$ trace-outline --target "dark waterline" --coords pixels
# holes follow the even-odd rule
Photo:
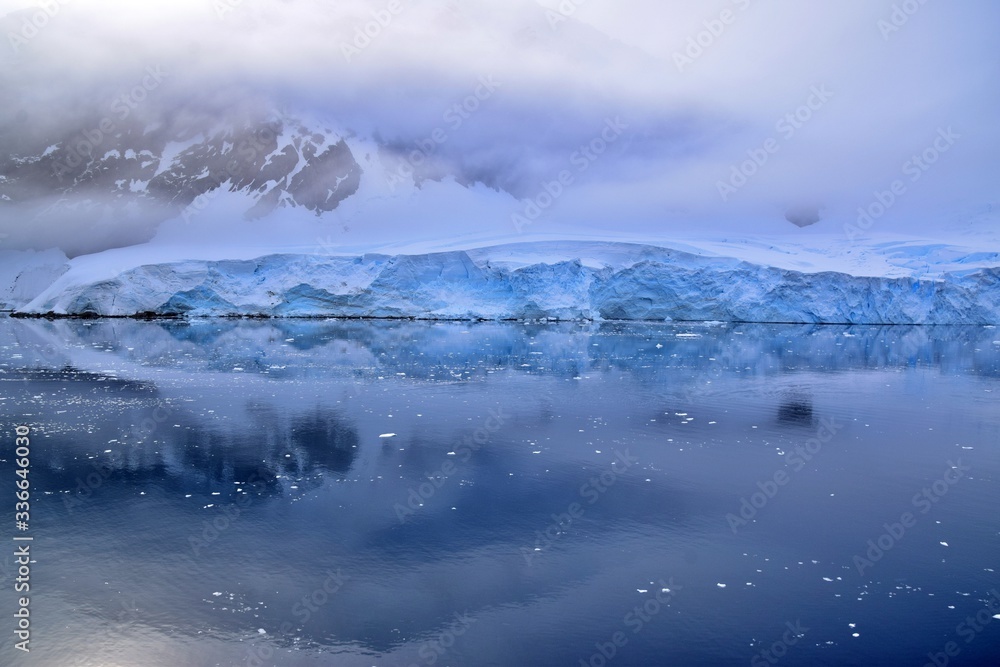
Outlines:
[[[32,427],[32,652],[27,658],[14,649],[13,548],[0,558],[1,598],[0,665],[581,665],[729,665],[780,658],[781,665],[923,665],[953,641],[960,652],[951,665],[987,665],[1000,661],[1000,620],[969,626],[1000,585],[1000,408],[1000,330],[990,327],[881,327],[619,323],[533,324],[286,320],[0,320],[0,410],[5,444],[1,472],[9,481],[8,538],[14,534],[14,424]]]

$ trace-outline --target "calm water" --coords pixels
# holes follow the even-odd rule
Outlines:
[[[991,328],[827,327],[738,325],[532,325],[265,321],[0,321],[0,409],[6,548],[0,558],[0,665],[457,665],[925,665],[935,653],[953,665],[1000,665],[1000,620],[992,619],[991,590],[1000,587],[1000,330]],[[14,649],[14,424],[31,425],[31,654]]]

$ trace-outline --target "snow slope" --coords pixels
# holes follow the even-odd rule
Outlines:
[[[110,262],[84,257],[20,310],[24,313],[86,314],[124,316],[145,313],[180,316],[255,315],[265,316],[410,317],[437,319],[609,319],[891,324],[1000,324],[1000,263],[993,254],[963,255],[924,245],[920,252],[940,254],[947,269],[900,276],[863,276],[831,271],[809,272],[651,245],[593,241],[552,241],[513,244],[421,254],[363,254],[347,256],[308,254],[274,254],[255,258],[179,260],[139,263],[140,254],[133,254],[131,268],[109,271]],[[912,248],[902,243],[889,251],[913,254]]]
[[[0,310],[12,310],[29,302],[41,293],[70,268],[67,257],[59,250],[51,249],[42,252],[30,251],[8,251],[0,252]]]

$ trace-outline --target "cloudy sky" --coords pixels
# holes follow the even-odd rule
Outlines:
[[[799,232],[784,218],[790,207],[806,218],[818,206],[823,220],[801,233],[836,232],[896,187],[878,228],[901,233],[939,232],[1000,202],[1000,123],[996,123],[1000,90],[1000,4],[986,0],[843,0],[833,3],[749,0],[439,0],[177,0],[141,3],[128,0],[3,1],[0,127],[26,121],[40,138],[72,124],[79,103],[129,88],[153,65],[168,74],[154,104],[164,108],[182,103],[211,115],[268,104],[334,120],[339,128],[404,152],[440,127],[448,133],[433,157],[442,171],[474,186],[475,206],[448,190],[407,203],[422,236],[454,233],[454,216],[476,216],[477,232],[510,232],[512,216],[529,214],[531,201],[547,205],[546,190],[560,192],[543,213],[551,230],[566,228],[653,234]],[[0,204],[0,227],[25,226],[16,209]],[[460,116],[448,110],[479,93],[478,109]]]

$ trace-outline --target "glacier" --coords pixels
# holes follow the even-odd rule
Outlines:
[[[36,284],[13,309],[17,316],[303,317],[404,318],[439,320],[626,320],[764,322],[819,324],[1000,324],[1000,263],[994,260],[928,275],[866,276],[828,270],[811,272],[753,263],[735,257],[711,256],[648,244],[596,241],[514,243],[470,249],[410,254],[365,253],[353,255],[287,253],[240,259],[202,259],[145,263],[100,274],[81,266],[53,272],[51,284],[39,291]]]
[[[31,301],[46,289],[58,278],[70,269],[68,257],[61,251],[54,248],[43,251],[12,251],[8,250],[0,252],[0,310],[12,310]]]

